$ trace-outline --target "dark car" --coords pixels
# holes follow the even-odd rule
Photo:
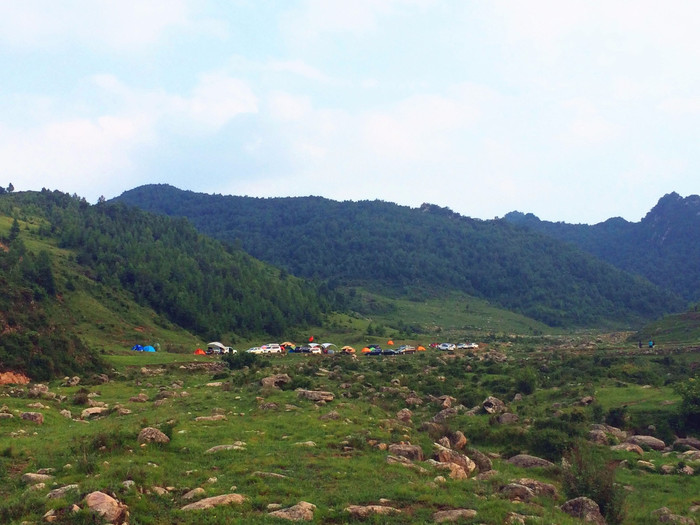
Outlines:
[[[380,346],[376,344],[373,344],[366,347],[370,349],[370,351],[367,355],[380,355],[382,354],[382,350]]]

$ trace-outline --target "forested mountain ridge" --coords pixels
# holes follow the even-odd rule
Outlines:
[[[331,287],[360,285],[412,296],[458,290],[554,326],[592,326],[608,322],[631,323],[680,309],[682,305],[678,297],[659,289],[644,279],[629,275],[571,246],[546,236],[526,231],[505,221],[480,221],[461,216],[446,208],[426,204],[416,209],[381,201],[340,202],[318,197],[284,198],[257,198],[203,194],[180,190],[168,185],[147,185],[125,192],[115,200],[154,212],[188,218],[201,231],[216,238],[236,243],[252,255],[301,277],[326,279]]]
[[[0,195],[0,283],[3,289],[0,310],[0,369],[47,371],[48,376],[75,370],[59,354],[91,369],[99,366],[76,333],[76,317],[84,317],[84,312],[71,310],[72,299],[80,292],[90,294],[92,309],[99,305],[99,297],[119,296],[120,310],[134,310],[136,305],[149,309],[171,323],[207,340],[254,335],[265,337],[319,323],[330,303],[317,287],[254,259],[243,251],[201,235],[187,220],[155,215],[120,204],[101,203],[93,206],[76,196],[45,190]],[[60,347],[66,351],[55,353],[46,363],[46,351]]]
[[[601,223],[592,225],[542,221],[532,214],[512,212],[504,217],[508,221],[531,230],[574,245],[624,270],[641,275],[656,285],[674,292],[689,301],[700,301],[700,265],[696,263],[700,258],[700,196],[692,195],[685,198],[674,192],[662,197],[640,222],[635,223],[619,218],[613,218]]]

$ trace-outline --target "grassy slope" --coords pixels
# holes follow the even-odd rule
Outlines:
[[[290,356],[265,359],[270,366],[258,371],[230,373],[231,390],[206,385],[213,380],[212,373],[184,371],[178,367],[187,356],[164,353],[152,355],[140,354],[107,357],[120,374],[109,384],[89,387],[103,403],[126,405],[134,413],[122,416],[114,414],[86,425],[63,418],[57,411],[68,408],[75,416],[85,407],[43,399],[46,422],[40,427],[18,419],[4,420],[0,436],[0,494],[4,516],[16,521],[38,520],[49,507],[61,511],[94,489],[112,491],[130,507],[132,524],[191,523],[279,523],[266,515],[267,504],[293,505],[302,500],[316,504],[315,523],[340,523],[353,522],[343,510],[349,504],[370,504],[386,497],[403,515],[365,521],[371,523],[432,523],[432,512],[448,508],[473,508],[479,512],[473,523],[502,524],[510,511],[543,518],[545,523],[577,524],[554,508],[565,499],[540,497],[529,503],[511,503],[497,494],[500,487],[519,477],[533,477],[560,486],[559,473],[518,469],[495,459],[496,476],[487,481],[451,480],[437,486],[432,479],[445,473],[425,464],[426,473],[386,463],[387,453],[372,445],[373,440],[384,443],[410,441],[430,453],[434,438],[419,430],[420,423],[441,410],[426,397],[425,386],[466,359],[479,371],[464,377],[449,377],[441,384],[443,393],[454,394],[460,380],[475,386],[507,383],[501,398],[509,400],[512,392],[507,375],[465,354],[441,365],[444,355],[437,352],[393,358],[362,358],[356,362],[340,356]],[[638,383],[621,387],[615,379],[579,377],[582,382],[541,389],[510,408],[532,421],[550,416],[555,402],[565,414],[590,414],[590,410],[573,405],[582,394],[594,393],[605,408],[638,401],[669,411],[674,409],[661,401],[677,399],[669,389],[642,389]],[[645,472],[636,466],[637,456],[621,452],[612,454],[603,446],[599,452],[615,460],[629,460],[629,469],[618,469],[618,481],[629,486],[626,523],[651,523],[650,512],[664,505],[685,515],[700,489],[700,478]],[[462,430],[478,449],[495,452],[528,447],[512,428],[491,424],[489,416],[458,416],[449,427]],[[285,372],[310,387],[330,390],[338,396],[330,405],[320,407],[298,398],[294,391],[263,391],[258,380],[273,372]],[[208,497],[235,491],[249,498],[243,505],[191,514],[179,511],[186,490],[202,486]],[[78,482],[79,491],[59,500],[46,500],[44,491],[28,492],[18,476],[43,467],[55,468],[57,486]],[[393,381],[419,392],[426,404],[413,408],[413,423],[403,424],[393,418],[397,410],[405,406],[399,394],[381,390]],[[165,446],[138,447],[135,436],[146,424],[171,430],[172,442]],[[494,343],[494,348],[508,352],[512,364],[545,359],[549,352],[542,347],[534,349]],[[178,380],[189,396],[169,399],[160,407],[151,402],[162,387],[170,388]],[[646,451],[644,459],[657,465],[678,463],[678,456]],[[209,447],[245,441],[247,450],[204,454]],[[4,400],[11,411],[23,411],[34,400],[12,397]],[[168,365],[162,375],[146,376],[138,371],[143,365]],[[197,422],[194,418],[219,412],[226,414],[225,421]],[[55,385],[51,390],[71,398],[79,389]],[[263,478],[252,474],[257,471],[285,474],[285,479]],[[127,401],[140,392],[149,395],[147,404]],[[167,495],[157,496],[151,491],[154,486],[173,487]],[[89,519],[81,513],[62,522],[87,523]],[[339,420],[320,419],[332,410],[339,412]],[[138,489],[127,490],[120,483],[130,478]],[[600,347],[594,351],[612,355],[618,350]],[[261,409],[260,403],[277,403],[278,409]],[[428,367],[439,367],[431,373],[415,373]],[[296,445],[311,440],[316,447]]]

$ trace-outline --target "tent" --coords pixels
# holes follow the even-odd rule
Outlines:
[[[138,344],[136,344],[130,349],[133,351],[143,351],[143,346]]]
[[[218,342],[210,342],[207,346],[207,353],[217,353],[215,354],[227,353],[227,349],[222,343]]]
[[[341,348],[341,352],[344,353],[354,354],[356,351],[353,347],[349,346],[345,346]]]
[[[148,346],[144,346],[142,351],[145,352],[156,352],[155,348],[153,346],[147,345]]]
[[[194,351],[194,355],[206,355],[205,351],[200,348],[199,348]]]

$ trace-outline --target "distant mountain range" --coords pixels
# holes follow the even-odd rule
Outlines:
[[[692,195],[684,198],[674,192],[663,196],[654,207],[640,222],[633,223],[620,218],[612,218],[597,225],[572,224],[542,221],[532,214],[512,212],[505,216],[505,220],[531,231],[543,234],[555,239],[569,243],[623,270],[640,275],[662,288],[671,291],[692,302],[700,301],[700,196]]]
[[[156,213],[187,218],[203,233],[242,248],[253,256],[283,269],[296,276],[324,281],[330,289],[359,286],[418,299],[455,290],[488,300],[494,304],[555,326],[590,326],[632,324],[682,309],[690,294],[680,292],[681,286],[671,286],[665,281],[653,282],[640,271],[617,264],[621,258],[603,258],[592,250],[544,230],[537,231],[529,225],[539,222],[535,217],[510,213],[507,219],[484,221],[464,217],[446,208],[425,204],[417,209],[381,201],[339,202],[317,197],[281,198],[258,198],[201,194],[177,189],[168,185],[147,185],[126,192],[114,200]],[[677,273],[691,273],[692,261],[675,259]],[[610,239],[621,224],[620,219],[610,221]],[[575,226],[565,225],[561,228],[579,232]],[[596,230],[580,237],[596,237]],[[646,268],[657,263],[650,262],[640,265]],[[601,241],[590,239],[592,247]],[[643,257],[649,250],[640,249]]]

